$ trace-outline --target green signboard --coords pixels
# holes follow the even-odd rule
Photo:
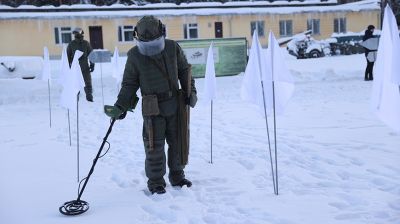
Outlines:
[[[189,63],[192,64],[192,73],[193,77],[204,77],[205,73],[206,63],[208,51],[211,43],[213,43],[214,59],[215,64],[216,76],[221,76],[236,75],[242,72],[244,72],[247,64],[247,42],[246,38],[220,38],[216,39],[203,39],[183,40],[177,41],[182,48],[186,56]]]

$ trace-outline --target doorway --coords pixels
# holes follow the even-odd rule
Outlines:
[[[223,38],[223,23],[221,22],[215,22],[215,38]]]
[[[93,49],[103,49],[103,42],[102,27],[100,26],[89,26],[90,43]]]

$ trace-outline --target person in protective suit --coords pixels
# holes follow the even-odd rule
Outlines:
[[[68,44],[67,49],[67,54],[70,67],[71,66],[76,49],[77,50],[82,51],[83,55],[79,58],[79,62],[83,76],[83,77],[85,84],[84,91],[85,89],[86,98],[88,101],[93,102],[93,97],[92,93],[93,93],[91,76],[91,72],[93,72],[95,64],[92,62],[88,63],[88,57],[89,55],[92,51],[92,47],[91,47],[89,42],[85,40],[83,35],[84,33],[82,29],[80,28],[75,28],[73,31],[74,37],[75,39]]]
[[[168,157],[167,162],[169,169],[169,180],[172,186],[189,187],[193,184],[185,178],[184,170],[185,162],[182,162],[182,156],[179,146],[179,127],[180,116],[177,109],[183,104],[194,107],[197,101],[195,82],[191,75],[191,66],[188,62],[181,47],[173,40],[165,39],[165,27],[160,20],[152,16],[145,16],[138,21],[134,31],[137,45],[129,50],[127,54],[128,58],[125,67],[121,89],[119,93],[118,98],[111,113],[115,119],[124,119],[127,110],[131,109],[131,103],[136,97],[136,92],[140,88],[142,99],[143,131],[143,138],[146,156],[145,163],[145,172],[148,179],[147,185],[151,193],[164,194],[166,185],[164,178],[166,171],[166,156],[164,150],[165,140],[168,145]],[[184,100],[179,100],[178,95],[180,91],[186,93]],[[179,84],[183,87],[179,90]]]
[[[372,52],[376,52],[376,50],[370,50],[366,48],[364,48],[365,52],[365,56],[367,61],[367,67],[366,67],[364,80],[367,81],[372,81],[373,79],[373,71],[374,61],[369,60],[368,55]],[[366,30],[362,40],[364,41],[369,39],[372,38],[373,38],[373,33],[375,28],[373,25],[369,25]]]

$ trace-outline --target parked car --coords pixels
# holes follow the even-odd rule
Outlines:
[[[298,35],[294,36],[292,40],[287,43],[287,49],[289,53],[299,59],[308,58],[314,58],[326,56],[339,55],[346,55],[364,53],[364,48],[359,44],[362,40],[363,34],[361,33],[349,33],[345,34],[333,34],[332,37],[324,40],[316,40],[308,34]],[[375,36],[379,36],[379,32]]]

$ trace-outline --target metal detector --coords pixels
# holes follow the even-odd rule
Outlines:
[[[112,117],[110,125],[101,145],[99,150],[93,162],[92,166],[89,172],[87,177],[81,180],[82,181],[80,182],[85,181],[81,190],[80,191],[76,200],[74,200],[66,202],[61,206],[59,208],[60,213],[70,216],[79,215],[85,212],[89,209],[89,203],[80,199],[90,178],[94,170],[94,168],[99,158],[103,157],[108,151],[110,149],[110,145],[107,139],[112,130],[112,128],[116,120],[117,119],[113,118]],[[108,144],[108,148],[106,152],[102,155],[101,154],[103,148],[106,143]],[[79,188],[77,189],[80,189],[80,185],[79,183]]]

